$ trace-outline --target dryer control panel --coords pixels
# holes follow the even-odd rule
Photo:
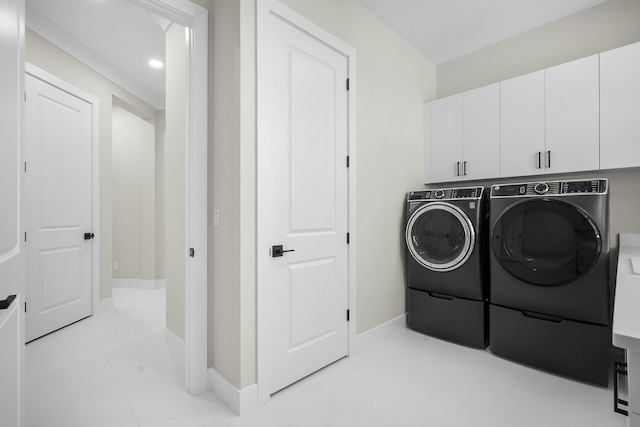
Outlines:
[[[543,182],[534,182],[514,184],[494,185],[491,188],[491,197],[509,197],[532,196],[554,196],[584,194],[607,194],[607,179],[591,179],[589,180],[557,181]]]
[[[479,199],[483,196],[484,187],[466,187],[464,188],[454,188],[430,190],[413,191],[408,193],[407,201],[432,200],[441,200],[464,199]]]

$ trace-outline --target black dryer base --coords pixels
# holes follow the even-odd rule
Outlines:
[[[611,341],[610,326],[590,324],[564,319],[542,318],[538,315],[504,307],[490,305],[490,348],[492,352],[510,359],[581,380],[607,386],[609,377],[609,349]]]
[[[488,302],[458,298],[408,288],[408,308],[407,323],[409,328],[421,333],[472,347],[485,348],[488,343]]]

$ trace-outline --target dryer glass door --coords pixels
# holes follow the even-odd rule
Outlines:
[[[414,212],[409,219],[406,230],[406,240],[409,251],[413,258],[425,267],[435,271],[450,271],[462,265],[471,255],[475,241],[475,233],[467,215],[456,206],[443,202],[427,203]]]
[[[496,259],[504,269],[517,278],[525,282],[536,285],[552,286],[570,283],[587,272],[594,264],[602,248],[600,232],[586,213],[573,205],[561,201],[549,199],[536,199],[522,202],[508,209],[498,220],[492,232],[492,250]]]

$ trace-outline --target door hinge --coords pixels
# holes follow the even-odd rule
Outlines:
[[[348,169],[350,166],[350,156],[347,156],[346,159],[346,165]]]
[[[25,300],[24,307],[24,311],[26,314],[27,310],[27,303]]]
[[[346,237],[347,244],[350,244],[350,233],[348,233],[347,232]]]
[[[348,77],[346,80],[346,90],[349,91],[350,89],[350,80]]]
[[[189,255],[190,257],[194,257],[195,256],[195,252],[194,248],[190,248],[189,251]]]
[[[27,233],[25,230],[24,235],[24,241],[27,242]]]
[[[25,90],[24,95],[24,100],[26,103],[27,99],[27,93]]]
[[[27,170],[27,162],[24,162],[24,171],[26,174]]]
[[[350,311],[351,310],[347,309],[347,320],[349,323],[350,319]]]

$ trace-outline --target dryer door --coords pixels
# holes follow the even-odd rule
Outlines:
[[[492,251],[498,263],[513,276],[527,283],[545,286],[555,286],[572,282],[590,270],[597,260],[602,248],[601,235],[594,223],[584,211],[569,203],[545,198],[524,201],[514,205],[503,213],[497,221],[492,231]]]
[[[454,270],[463,264],[472,255],[476,237],[474,229],[468,216],[457,206],[444,202],[433,202],[424,205],[412,213],[408,221],[405,234],[407,246],[410,254],[418,262],[430,270],[444,272]]]

